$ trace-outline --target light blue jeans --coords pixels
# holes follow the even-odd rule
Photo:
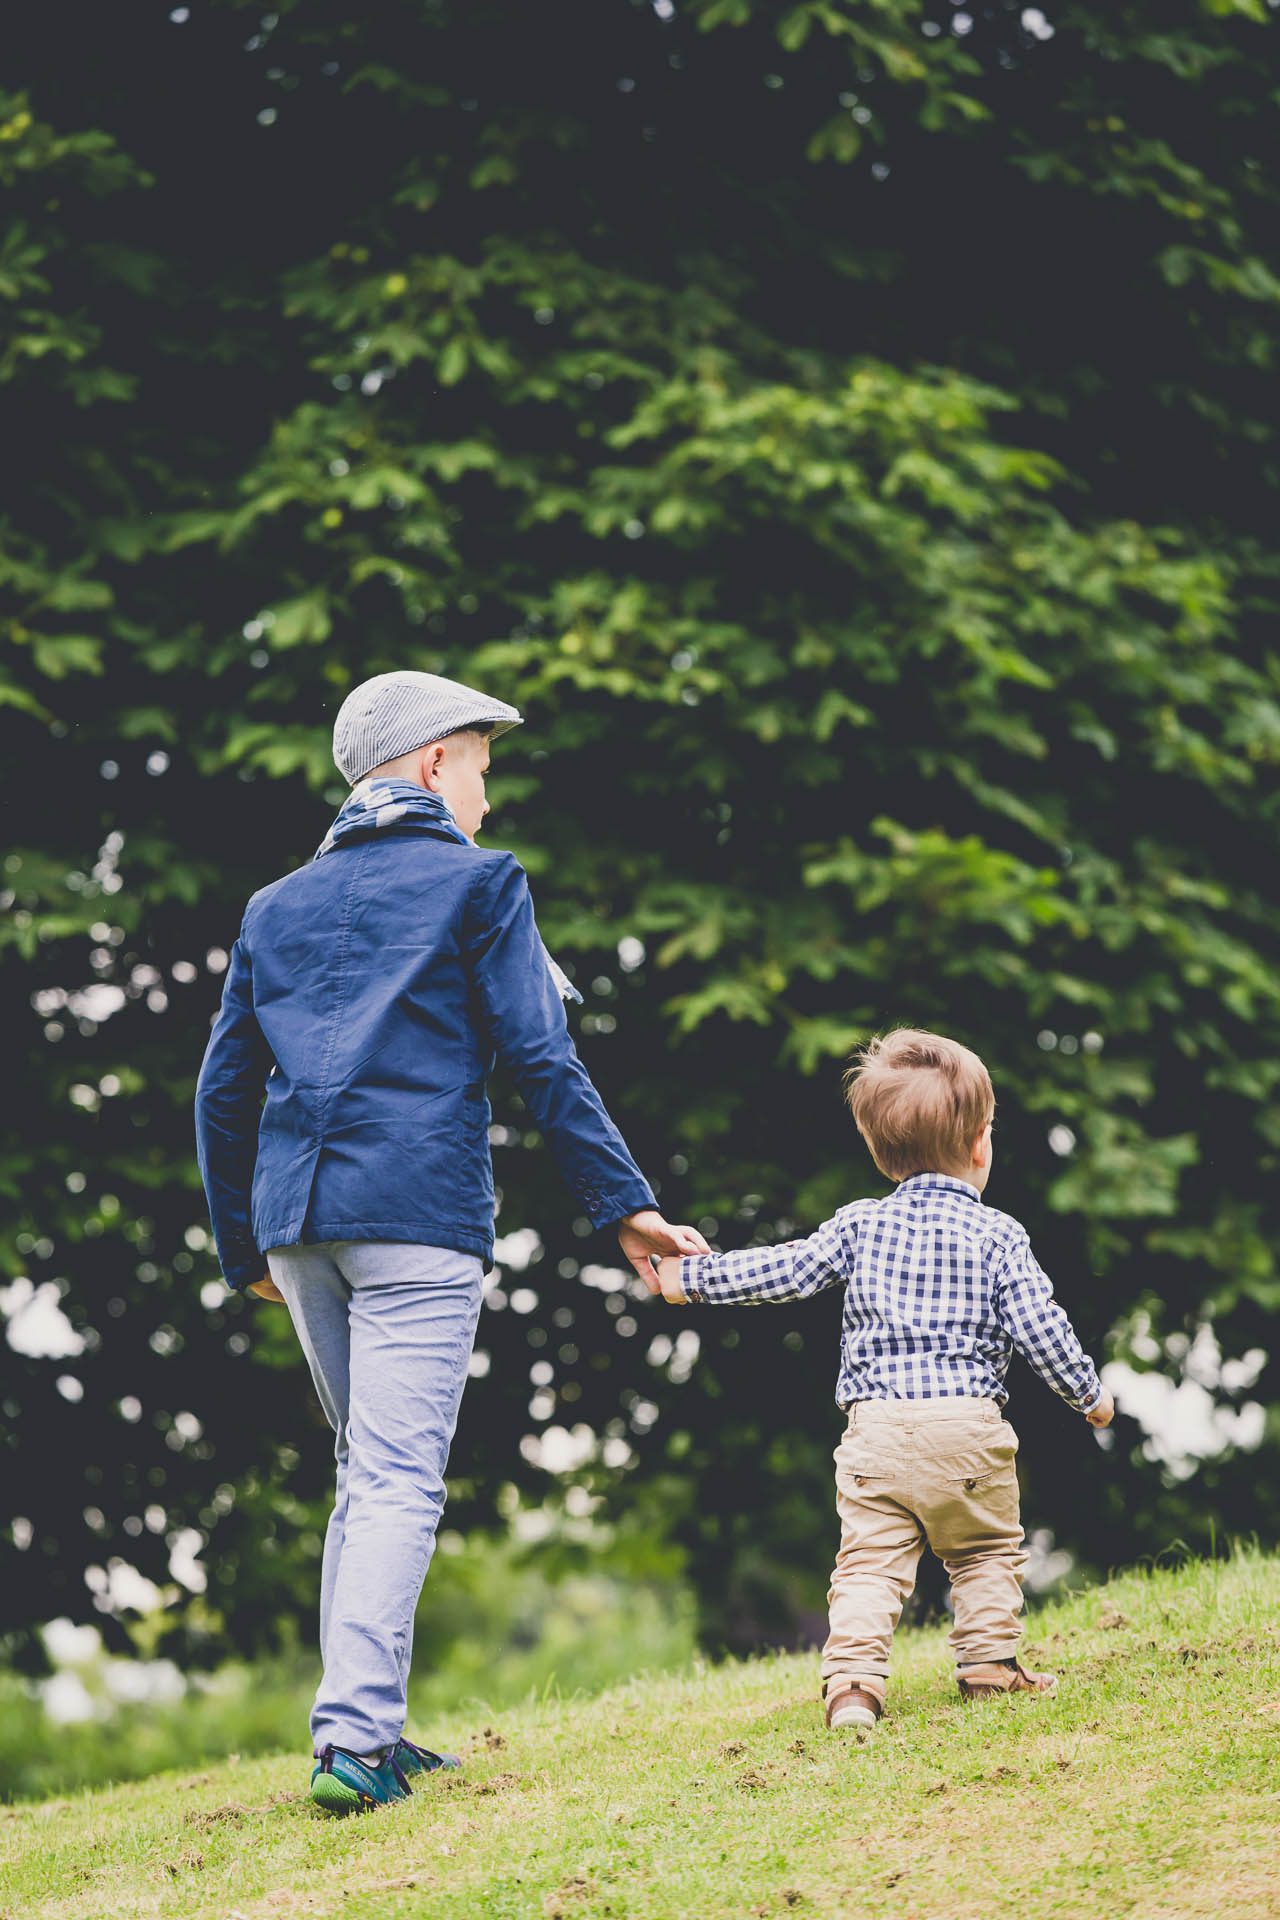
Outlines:
[[[446,1492],[443,1479],[471,1354],[482,1296],[483,1262],[469,1255],[426,1245],[346,1241],[276,1248],[267,1254],[271,1276],[285,1298],[324,1411],[336,1434],[336,1494],[323,1549],[319,1630],[324,1674],[310,1715],[315,1750],[330,1742],[364,1755],[394,1746],[404,1730],[414,1614],[431,1558]]]

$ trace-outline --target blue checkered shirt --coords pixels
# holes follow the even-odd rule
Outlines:
[[[963,1396],[1008,1400],[1004,1378],[1015,1347],[1049,1386],[1075,1409],[1086,1413],[1101,1399],[1101,1382],[1033,1254],[1025,1229],[1012,1217],[987,1206],[971,1183],[925,1172],[904,1180],[890,1197],[857,1201],[841,1209],[806,1240],[681,1260],[681,1279],[689,1301],[711,1304],[764,1304],[804,1299],[836,1284],[845,1286],[841,1362],[835,1398],[842,1408],[862,1399],[929,1399]]]

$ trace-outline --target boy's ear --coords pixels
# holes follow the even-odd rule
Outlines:
[[[420,777],[427,788],[433,788],[436,783],[440,764],[444,756],[445,748],[443,742],[434,742],[422,750],[419,766]]]

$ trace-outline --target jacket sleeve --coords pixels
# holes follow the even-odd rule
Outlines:
[[[254,1242],[251,1225],[251,1199],[261,1105],[272,1056],[253,1009],[252,966],[243,927],[231,953],[220,1009],[214,1022],[197,1081],[195,1108],[197,1155],[222,1270],[229,1286],[239,1292],[264,1275],[264,1261]]]
[[[652,1190],[632,1158],[577,1054],[536,923],[527,877],[514,856],[507,855],[489,865],[469,900],[464,945],[484,1028],[500,1063],[510,1072],[534,1120],[549,1143],[563,1179],[594,1226],[601,1227],[655,1204]]]

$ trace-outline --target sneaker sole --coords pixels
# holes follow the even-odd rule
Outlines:
[[[328,1815],[345,1816],[372,1808],[377,1804],[371,1796],[363,1795],[331,1774],[320,1774],[312,1784],[311,1795],[312,1801]]]
[[[852,1728],[864,1732],[872,1732],[877,1724],[877,1717],[871,1710],[854,1705],[835,1709],[830,1722],[831,1731]]]

